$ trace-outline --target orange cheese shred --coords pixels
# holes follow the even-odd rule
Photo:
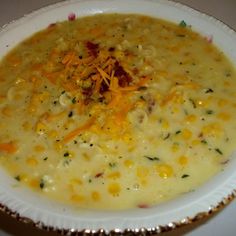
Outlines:
[[[0,143],[0,151],[10,154],[11,154],[15,153],[18,149],[18,148],[14,142],[9,142],[7,143]]]
[[[92,117],[92,118],[88,120],[85,124],[79,127],[72,131],[64,137],[63,142],[64,144],[67,143],[77,136],[82,132],[89,129],[94,123],[95,121],[95,117]]]

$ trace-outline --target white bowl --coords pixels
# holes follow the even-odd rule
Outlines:
[[[23,221],[32,222],[37,226],[49,230],[58,230],[68,235],[72,233],[81,232],[88,234],[96,232],[104,234],[114,231],[113,233],[128,232],[142,232],[151,231],[156,233],[172,229],[180,225],[184,225],[209,214],[215,211],[221,206],[229,202],[236,194],[236,171],[235,173],[236,162],[235,153],[230,162],[226,167],[225,170],[214,177],[208,182],[195,191],[182,196],[174,200],[146,209],[136,209],[120,211],[108,211],[76,210],[70,207],[52,201],[40,196],[26,188],[14,188],[15,180],[4,171],[0,169],[0,209],[17,218]],[[3,27],[0,32],[0,58],[18,43],[35,32],[47,27],[50,24],[58,21],[67,20],[70,13],[74,13],[78,17],[100,13],[110,13],[114,12],[125,13],[139,13],[165,19],[174,22],[179,23],[182,19],[192,26],[192,29],[207,37],[213,37],[214,42],[231,60],[236,66],[236,51],[235,47],[236,39],[236,33],[224,24],[215,19],[183,5],[163,0],[73,0],[60,3],[41,9]]]

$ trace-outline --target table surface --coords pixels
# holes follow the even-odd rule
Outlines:
[[[164,233],[163,236],[175,236],[179,235],[198,236],[212,235],[217,236],[231,236],[235,235],[236,226],[235,222],[236,214],[236,200],[235,200],[219,212],[206,219],[204,219],[190,225],[185,226],[172,232]],[[184,0],[174,0],[187,5],[200,11],[213,16],[222,21],[232,28],[236,30],[236,16],[235,12],[236,8],[236,1],[234,0]],[[5,24],[13,20],[21,17],[25,14],[29,13],[34,10],[54,3],[59,2],[59,0],[1,0],[0,5],[0,27]],[[35,228],[31,225],[18,222],[4,213],[0,213],[0,236],[19,235],[27,236],[28,235],[41,236],[58,235],[53,232],[46,232]]]

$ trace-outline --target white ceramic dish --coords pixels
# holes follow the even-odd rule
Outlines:
[[[79,211],[51,201],[40,196],[28,189],[20,188],[14,188],[15,180],[8,176],[4,170],[0,170],[0,209],[5,211],[23,221],[32,221],[38,226],[47,229],[59,229],[63,232],[68,234],[82,231],[89,233],[99,231],[104,234],[110,231],[120,232],[127,231],[141,232],[151,231],[160,232],[166,230],[172,229],[179,225],[189,223],[218,209],[221,205],[227,203],[235,194],[236,184],[236,172],[235,172],[236,160],[234,157],[225,170],[194,192],[185,195],[179,198],[164,204],[148,209],[138,209],[115,212],[97,211]],[[184,19],[196,31],[207,37],[212,37],[215,44],[228,55],[228,56],[236,65],[236,51],[234,47],[236,40],[236,33],[220,22],[211,17],[205,15],[182,5],[167,1],[161,0],[88,0],[84,1],[78,0],[73,0],[53,5],[32,13],[2,28],[0,35],[0,58],[19,42],[37,31],[46,27],[53,22],[67,20],[69,13],[75,13],[76,17],[100,13],[112,12],[131,13],[139,13],[169,20],[178,23]]]

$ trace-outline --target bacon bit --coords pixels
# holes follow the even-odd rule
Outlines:
[[[119,86],[124,87],[128,86],[132,81],[132,77],[127,73],[119,63],[117,60],[115,63],[115,69],[114,67],[115,72],[114,76],[118,77],[118,80]]]
[[[153,98],[149,98],[147,102],[148,106],[148,110],[149,114],[151,114],[155,105],[155,99]]]
[[[75,13],[70,13],[68,16],[68,20],[70,21],[74,21],[76,18],[76,17]]]
[[[109,90],[109,85],[108,87],[107,83],[104,82],[104,79],[101,84],[99,92],[102,94],[107,91]]]
[[[87,97],[90,97],[93,93],[93,85],[87,88],[83,88],[82,93],[84,95]]]
[[[11,154],[15,153],[18,149],[15,143],[11,142],[7,143],[0,143],[0,151],[5,152]]]
[[[110,52],[116,51],[115,50],[115,48],[114,47],[111,47],[107,50]]]
[[[98,172],[95,176],[95,178],[103,177],[103,174],[105,173],[101,172],[99,174]]]
[[[88,41],[87,43],[86,41],[86,46],[89,51],[89,54],[95,57],[97,57],[98,53],[99,44],[91,43],[93,42]]]
[[[148,204],[140,204],[139,203],[138,208],[146,209],[150,207]]]

